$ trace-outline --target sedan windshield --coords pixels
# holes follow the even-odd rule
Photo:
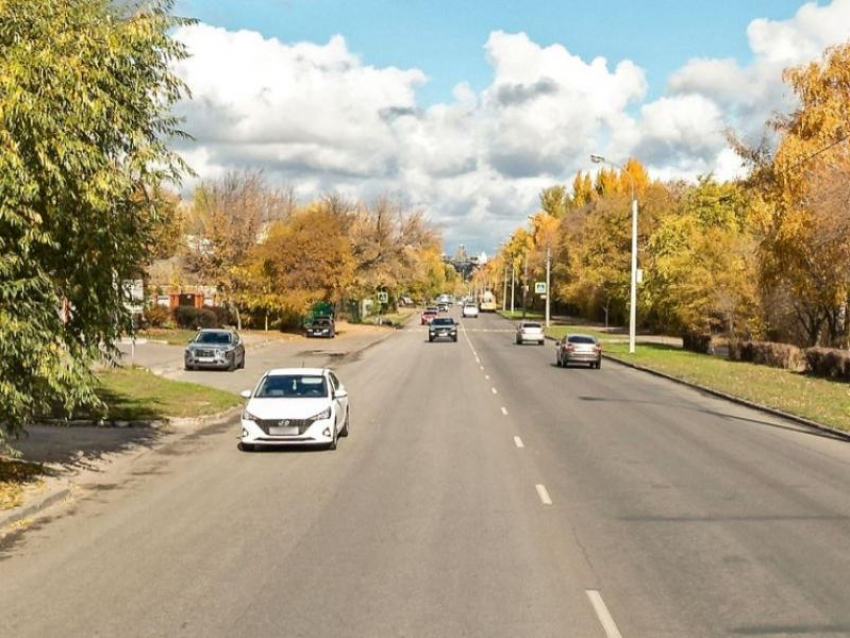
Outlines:
[[[524,329],[539,329],[542,327],[541,324],[537,323],[526,323],[522,325],[523,330]]]
[[[200,332],[195,339],[195,343],[210,344],[226,345],[231,343],[231,335],[227,332]]]
[[[450,326],[454,325],[453,319],[449,318],[437,318],[432,322],[431,326]]]
[[[327,382],[323,376],[309,375],[272,375],[266,377],[257,391],[254,395],[255,398],[322,398],[328,396]]]
[[[570,343],[585,344],[595,344],[596,340],[592,337],[588,336],[571,336],[567,339]]]

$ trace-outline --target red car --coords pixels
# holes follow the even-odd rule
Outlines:
[[[435,307],[427,307],[421,315],[420,319],[421,321],[421,325],[429,325],[434,318],[438,316],[438,309]]]

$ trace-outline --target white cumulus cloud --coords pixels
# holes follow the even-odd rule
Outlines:
[[[231,31],[204,24],[183,27],[176,33],[192,55],[175,69],[192,90],[193,98],[178,108],[196,142],[183,148],[185,157],[202,177],[214,177],[231,168],[262,168],[270,178],[291,184],[303,199],[331,191],[368,199],[385,193],[423,210],[442,227],[448,243],[464,242],[475,250],[489,249],[535,209],[541,187],[570,180],[576,171],[588,168],[588,154],[600,151],[613,158],[638,157],[648,165],[653,175],[664,178],[689,178],[712,171],[724,178],[738,173],[741,166],[725,142],[724,131],[728,126],[755,135],[771,112],[792,105],[780,74],[785,67],[816,58],[826,46],[847,40],[850,21],[850,0],[836,0],[829,6],[806,4],[788,21],[753,20],[747,33],[754,60],[743,66],[733,59],[692,59],[668,79],[666,95],[646,104],[647,83],[644,71],[632,61],[583,60],[562,45],[540,46],[523,33],[492,32],[482,51],[492,68],[492,82],[480,92],[463,83],[455,87],[451,101],[424,107],[417,100],[416,89],[429,79],[421,70],[371,66],[350,51],[343,36],[335,36],[325,43],[288,43],[250,31]]]

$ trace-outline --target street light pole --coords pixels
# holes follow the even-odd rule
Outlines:
[[[630,173],[618,164],[607,160],[604,156],[594,154],[590,156],[593,163],[603,163],[615,167],[628,177],[631,189],[632,225],[630,294],[629,347],[629,353],[633,354],[635,350],[636,328],[637,290],[637,244],[638,222],[638,205],[634,180]]]
[[[513,316],[515,309],[515,288],[516,268],[514,263],[512,261],[511,272],[511,315]]]
[[[529,286],[528,285],[528,252],[526,251],[524,258],[524,273],[523,292],[523,296],[522,300],[523,304],[523,313],[522,318],[525,319],[527,311],[527,295]]]
[[[546,266],[546,294],[545,317],[545,322],[547,329],[550,325],[550,310],[551,292],[550,288],[551,282],[551,248],[547,245]]]
[[[505,265],[503,284],[503,292],[502,309],[503,313],[506,309],[507,297],[507,265]]]

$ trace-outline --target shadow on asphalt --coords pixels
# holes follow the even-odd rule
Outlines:
[[[97,470],[97,462],[109,455],[127,451],[132,448],[146,447],[151,449],[163,435],[160,431],[151,428],[141,427],[128,428],[85,426],[30,426],[23,437],[12,443],[22,454],[22,458],[28,461],[50,464],[59,470]]]

